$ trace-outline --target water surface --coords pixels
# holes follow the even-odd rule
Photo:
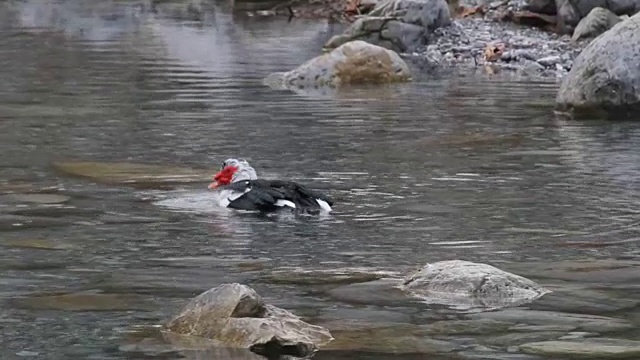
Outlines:
[[[483,71],[459,73],[427,73],[414,65],[414,83],[325,93],[298,93],[269,89],[261,81],[270,72],[286,71],[319,54],[323,42],[336,30],[336,25],[303,20],[247,18],[225,3],[214,3],[195,10],[171,3],[152,12],[146,4],[129,2],[17,1],[0,3],[0,193],[59,193],[70,198],[63,205],[44,205],[5,195],[0,200],[0,216],[36,216],[40,225],[11,226],[12,220],[3,220],[0,285],[2,357],[120,359],[128,356],[119,349],[123,334],[136,325],[159,324],[194,295],[220,283],[237,281],[252,285],[271,302],[309,317],[382,317],[381,308],[345,306],[302,285],[269,283],[262,277],[277,268],[315,270],[348,268],[402,275],[429,261],[459,259],[496,264],[587,259],[638,259],[638,191],[640,127],[634,123],[566,122],[554,118],[552,111],[556,82],[483,75]],[[332,215],[316,218],[277,217],[219,212],[207,200],[206,181],[161,189],[96,182],[59,173],[52,164],[62,161],[124,162],[207,169],[213,174],[227,157],[246,157],[262,177],[297,180],[328,192],[337,200]],[[35,295],[78,292],[127,295],[126,301],[90,308],[25,305],[20,299]],[[44,239],[57,245],[54,250],[15,245],[28,239]],[[399,309],[392,319],[414,316]],[[33,210],[49,206],[51,212]]]

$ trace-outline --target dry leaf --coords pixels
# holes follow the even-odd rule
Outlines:
[[[477,14],[481,15],[485,13],[483,6],[469,7],[460,6],[458,9],[457,13],[459,18],[463,18]]]
[[[485,62],[494,62],[501,58],[502,54],[504,53],[505,45],[502,43],[489,43],[485,48],[484,54],[484,58]]]

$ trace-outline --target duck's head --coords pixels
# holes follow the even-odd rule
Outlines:
[[[237,181],[250,180],[254,180],[258,178],[255,170],[249,164],[246,160],[230,158],[224,161],[220,170],[213,178],[214,181],[207,187],[210,189],[214,189],[218,187],[228,185]]]

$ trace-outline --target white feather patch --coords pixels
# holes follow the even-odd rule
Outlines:
[[[323,210],[327,212],[331,212],[332,210],[331,206],[325,201],[320,199],[316,199],[316,201]]]
[[[282,207],[287,206],[295,209],[296,207],[296,206],[292,201],[279,199],[279,200],[276,201],[274,205],[277,206]]]

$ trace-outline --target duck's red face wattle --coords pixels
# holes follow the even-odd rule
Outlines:
[[[225,166],[222,170],[217,173],[213,178],[214,182],[211,183],[208,187],[208,189],[214,189],[218,187],[230,184],[232,180],[233,176],[238,169],[238,167],[232,166]]]

